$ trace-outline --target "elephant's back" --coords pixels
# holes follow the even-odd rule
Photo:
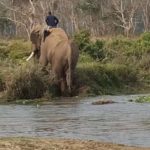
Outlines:
[[[61,40],[59,39],[64,40],[68,40],[68,37],[65,31],[61,28],[53,28],[49,30],[50,32],[49,38],[50,37],[56,38],[54,39],[56,40],[58,39]]]
[[[52,28],[51,30],[50,28],[50,32],[49,36],[45,39],[44,45],[48,45],[46,46],[48,49],[52,49],[48,51],[52,52],[50,53],[53,53],[55,50],[55,54],[57,50],[60,51],[61,51],[62,48],[69,44],[69,40],[67,35],[63,29],[59,28]]]

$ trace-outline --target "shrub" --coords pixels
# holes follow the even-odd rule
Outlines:
[[[90,33],[86,30],[84,30],[80,32],[76,34],[75,34],[74,38],[77,43],[79,46],[80,51],[86,51],[84,50],[86,46],[90,43]]]
[[[104,59],[105,56],[103,48],[104,44],[104,42],[99,40],[96,40],[96,42],[91,42],[89,43],[84,51],[87,53],[93,58],[97,60],[100,60]]]
[[[150,32],[146,32],[142,34],[141,33],[140,39],[144,41],[150,41]]]
[[[107,52],[107,60],[110,62],[114,61],[113,62],[121,64],[130,64],[130,66],[132,65],[137,68],[139,68],[139,64],[144,67],[144,64],[146,64],[146,69],[149,64],[149,63],[148,59],[144,61],[143,58],[144,56],[144,59],[146,55],[150,53],[150,44],[149,40],[150,34],[148,33],[143,33],[140,38],[135,39],[123,38],[123,37],[119,39],[118,37],[108,41],[104,46],[106,48],[104,48]]]
[[[144,96],[140,96],[142,97],[138,97],[135,101],[135,102],[142,103],[150,103],[150,97],[146,96],[148,97]]]
[[[105,48],[109,52],[108,54],[110,55],[108,55],[110,59],[114,59],[113,58],[125,56],[132,48],[133,44],[134,41],[126,38],[119,38],[121,39],[117,38],[115,38],[111,40],[106,43]]]
[[[100,60],[104,59],[105,56],[103,46],[104,48],[104,43],[105,43],[104,41],[96,40],[96,42],[91,41],[90,38],[90,34],[86,31],[81,31],[81,32],[75,35],[75,37],[74,37],[76,42],[78,43],[80,51],[83,53],[86,53],[92,57],[93,59]]]
[[[132,70],[132,69],[125,65],[109,64],[101,64],[97,63],[93,62],[95,63],[83,63],[79,65],[77,70],[79,75],[78,77],[79,83],[79,87],[85,86],[85,85],[89,87],[89,91],[88,89],[87,93],[93,93],[97,95],[102,94],[112,94],[114,89],[124,88],[125,85],[128,85],[136,82],[137,80],[137,78],[136,71]]]
[[[7,84],[6,88],[7,92],[7,96],[9,100],[22,99],[28,99],[41,98],[44,94],[46,89],[46,85],[44,81],[45,80],[43,74],[35,67],[27,65],[22,67],[15,72],[12,78],[10,83],[5,83]]]

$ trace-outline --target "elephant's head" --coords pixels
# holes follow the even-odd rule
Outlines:
[[[43,29],[42,25],[37,24],[39,25],[34,25],[32,28],[30,36],[30,39],[32,43],[32,52],[28,58],[25,60],[29,61],[32,57],[34,57],[38,59],[40,55],[40,48],[43,35]]]

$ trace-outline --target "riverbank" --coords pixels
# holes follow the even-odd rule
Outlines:
[[[44,139],[43,139],[25,138],[1,138],[0,141],[0,149],[11,150],[49,150],[87,150],[110,150],[108,149],[113,150],[149,150],[150,148],[145,148],[131,147],[119,144],[115,144],[102,142],[91,141],[73,140],[64,140]]]
[[[97,39],[93,41],[88,33],[84,32],[81,32],[74,37],[79,46],[80,51],[80,55],[76,70],[76,75],[73,81],[74,85],[72,89],[72,96],[80,96],[82,97],[102,95],[135,94],[142,94],[149,93],[150,89],[150,66],[149,55],[150,43],[149,45],[150,33],[145,33],[138,37],[132,39],[119,36],[109,39]],[[60,94],[57,89],[52,86],[51,80],[48,74],[43,73],[38,65],[32,59],[29,63],[24,60],[29,56],[31,49],[30,51],[31,42],[24,40],[14,40],[6,41],[0,40],[0,65],[1,69],[0,76],[0,91],[4,97],[0,98],[1,100],[12,101],[10,102],[20,99],[24,100],[27,99],[33,99],[44,98],[51,99],[52,97],[56,97]],[[48,72],[51,70],[47,67]]]

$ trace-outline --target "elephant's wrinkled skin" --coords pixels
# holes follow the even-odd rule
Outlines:
[[[68,37],[64,31],[60,28],[53,28],[49,30],[50,34],[43,40],[43,30],[42,26],[35,26],[32,31],[31,34],[32,47],[33,49],[32,56],[35,56],[40,59],[39,60],[40,64],[42,64],[42,66],[47,66],[48,63],[50,63],[52,72],[54,74],[55,78],[55,82],[60,88],[62,94],[64,94],[68,86],[69,93],[70,91],[71,93],[72,79],[74,72],[78,59],[79,54],[78,53],[78,48],[76,44],[72,41],[69,40]]]

